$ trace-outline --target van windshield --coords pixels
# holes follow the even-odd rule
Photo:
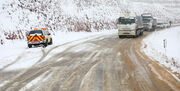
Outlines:
[[[130,24],[135,23],[135,19],[125,18],[119,18],[118,20],[118,24]]]
[[[30,31],[29,35],[32,34],[38,33],[36,34],[42,34],[42,30],[33,30],[35,31]]]

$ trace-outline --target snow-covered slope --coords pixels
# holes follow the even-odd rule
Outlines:
[[[170,68],[175,72],[176,72],[180,73],[180,40],[179,42],[180,38],[180,27],[176,27],[172,28],[161,31],[154,32],[154,33],[143,40],[143,45],[144,43],[143,49],[142,47],[143,50],[146,54],[147,55],[152,58],[157,60],[161,64],[165,65],[165,66]]]
[[[140,14],[144,12],[151,12],[156,17],[168,20],[175,20],[177,15],[175,15],[167,10],[166,7],[162,6],[159,4],[152,4],[141,2],[136,2],[128,0],[1,0],[0,3],[0,38],[0,44],[6,43],[6,39],[25,39],[26,37],[25,35],[27,31],[28,31],[36,27],[40,28],[43,27],[47,27],[50,31],[54,33],[57,31],[89,31],[87,32],[95,31],[99,31],[105,29],[112,29],[116,28],[116,20],[122,12],[135,12],[138,14]]]

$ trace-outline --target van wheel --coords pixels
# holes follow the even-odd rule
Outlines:
[[[52,39],[51,37],[49,44],[50,45],[54,44],[53,43]]]
[[[42,47],[47,47],[48,43],[47,39],[46,41],[47,42],[43,44],[44,46]]]
[[[47,43],[43,44],[44,49],[46,46],[47,48]]]
[[[29,46],[27,47],[32,48],[32,45],[30,44],[27,45]]]

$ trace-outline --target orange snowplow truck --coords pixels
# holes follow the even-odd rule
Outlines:
[[[41,29],[35,28],[35,29],[29,32],[28,35],[27,39],[28,41],[28,47],[31,48],[33,46],[41,46],[46,47],[48,45],[52,45],[52,39],[51,34],[45,29],[47,28],[43,28]]]

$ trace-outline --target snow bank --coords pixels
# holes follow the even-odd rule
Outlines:
[[[143,44],[144,44],[143,48],[142,48],[145,53],[145,54],[154,59],[158,61],[159,63],[164,65],[169,68],[174,72],[176,72],[180,73],[180,40],[179,42],[180,38],[180,27],[175,27],[173,28],[166,29],[162,31],[160,31],[154,32],[154,33],[150,35],[146,38],[143,40]]]

